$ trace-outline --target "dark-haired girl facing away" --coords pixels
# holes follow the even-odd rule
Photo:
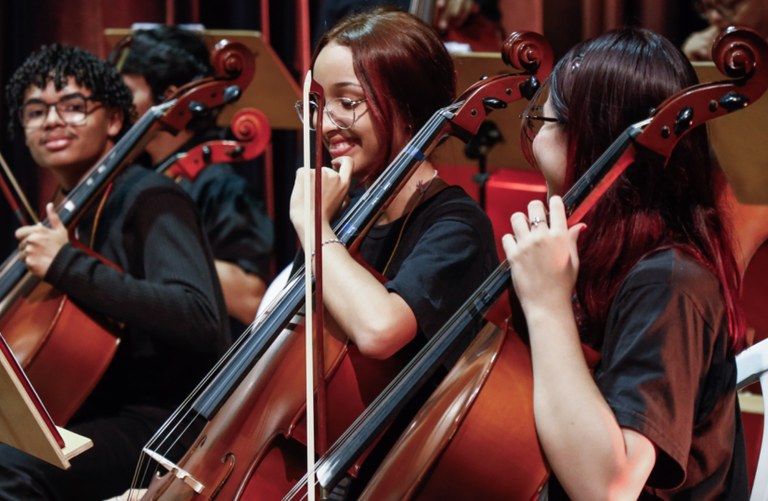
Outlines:
[[[651,32],[625,28],[577,45],[559,62],[551,76],[543,109],[529,110],[529,115],[557,119],[544,122],[532,142],[529,152],[546,178],[549,194],[549,215],[541,202],[529,203],[528,214],[516,213],[510,218],[514,235],[505,235],[503,242],[530,335],[534,377],[534,411],[540,442],[553,473],[548,489],[551,499],[747,499],[744,449],[736,394],[734,353],[743,343],[743,321],[734,304],[740,282],[723,217],[716,204],[716,173],[703,128],[691,132],[679,144],[666,166],[657,158],[641,154],[593,208],[582,223],[568,230],[561,196],[626,127],[647,117],[651,109],[675,92],[697,82],[688,60],[667,40]],[[601,354],[592,374],[581,349],[583,341]]]

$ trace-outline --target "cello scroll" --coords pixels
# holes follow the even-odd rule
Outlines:
[[[268,120],[265,114],[259,110],[252,108],[244,108],[235,113],[232,119],[230,128],[235,138],[234,140],[215,140],[206,142],[196,146],[186,152],[178,154],[167,162],[163,163],[157,170],[173,178],[183,177],[193,182],[202,170],[210,164],[244,161],[254,159],[264,152],[271,138],[271,131]]]
[[[175,133],[183,129],[195,114],[203,113],[212,108],[231,103],[239,99],[241,92],[251,81],[255,72],[255,60],[253,55],[243,43],[221,40],[212,50],[211,60],[216,72],[214,76],[194,81],[183,86],[174,94],[176,101],[172,109],[159,120],[167,129]]]
[[[681,137],[689,130],[710,120],[748,106],[761,97],[768,87],[768,68],[764,67],[768,57],[768,47],[764,39],[751,29],[729,27],[715,40],[712,51],[713,61],[720,72],[732,79],[709,83],[699,84],[672,96],[660,104],[652,115],[652,121],[635,140],[635,142],[667,158]]]
[[[452,121],[454,133],[464,141],[476,133],[486,117],[486,109],[504,108],[510,102],[521,97],[530,99],[541,86],[538,76],[550,74],[553,64],[553,51],[542,35],[531,32],[514,32],[506,39],[502,52],[502,59],[504,63],[522,72],[516,75],[504,75],[481,80],[471,86],[459,97],[458,101],[464,101]],[[505,100],[494,96],[506,96]]]

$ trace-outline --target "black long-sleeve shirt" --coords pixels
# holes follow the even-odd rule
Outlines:
[[[76,237],[106,259],[118,266],[118,270],[71,244],[65,245],[54,259],[44,279],[86,310],[106,317],[124,326],[118,351],[107,372],[84,406],[84,413],[100,413],[128,404],[175,408],[203,377],[229,344],[225,308],[211,253],[192,200],[170,180],[156,173],[137,167],[130,167],[116,179],[100,213],[94,208],[80,221],[75,232]]]

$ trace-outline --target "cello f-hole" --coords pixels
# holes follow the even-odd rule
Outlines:
[[[225,464],[229,463],[221,481],[218,484],[209,499],[212,500],[216,499],[226,483],[230,478],[235,467],[236,461],[236,457],[234,453],[228,451],[221,459],[221,463]]]

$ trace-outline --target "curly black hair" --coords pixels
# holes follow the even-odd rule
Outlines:
[[[122,110],[124,118],[119,137],[130,127],[136,115],[132,94],[112,65],[89,52],[77,47],[55,44],[45,45],[28,57],[12,76],[5,89],[5,96],[8,109],[8,131],[12,138],[17,134],[23,138],[23,130],[18,117],[27,91],[33,86],[43,88],[52,81],[58,91],[66,85],[68,77],[74,77],[77,84],[90,90],[94,99],[102,103],[108,108]]]
[[[193,32],[173,26],[161,26],[148,30],[139,30],[134,33],[118,66],[118,71],[123,74],[137,74],[144,77],[152,91],[156,103],[163,102],[166,90],[171,86],[181,86],[191,81],[214,75],[214,69],[210,61],[209,51],[201,37]]]
[[[140,75],[144,78],[151,91],[154,104],[162,103],[166,97],[165,92],[172,86],[180,87],[190,82],[214,75],[215,71],[210,59],[210,53],[202,37],[194,32],[174,26],[160,26],[150,29],[138,30],[123,44],[119,44],[108,59],[113,60],[120,74]],[[217,107],[200,116],[196,116],[187,124],[186,128],[196,134],[204,132],[215,126],[216,119],[222,107]]]

